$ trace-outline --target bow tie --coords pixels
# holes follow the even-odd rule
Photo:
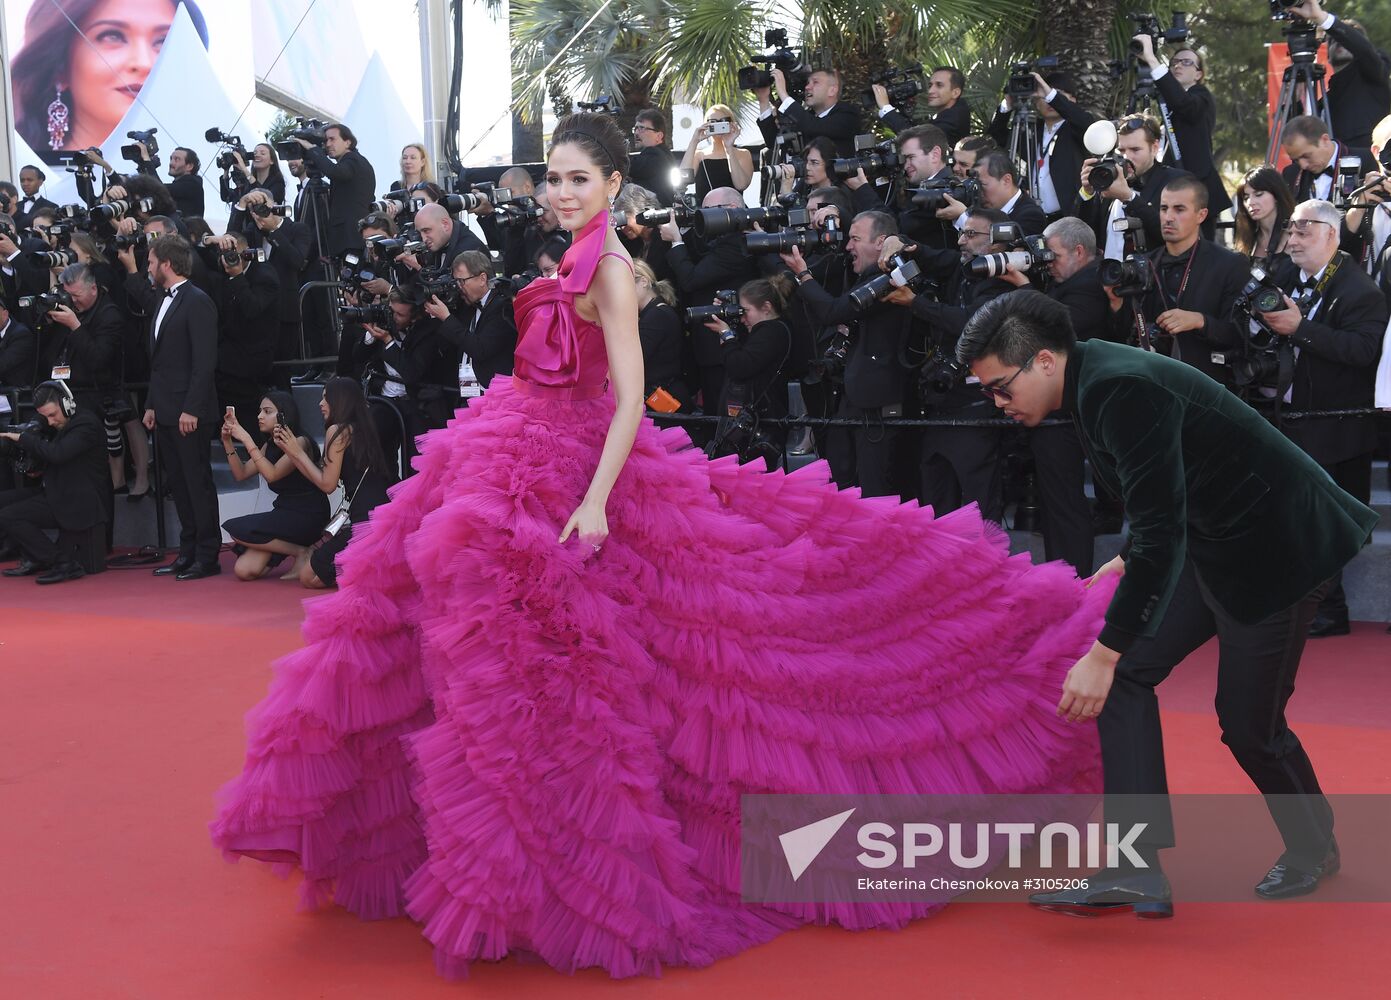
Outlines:
[[[172,288],[167,288],[162,290],[161,295],[164,298],[172,299],[175,295],[175,290]]]
[[[1316,288],[1318,281],[1316,276],[1309,276],[1309,277],[1301,280],[1298,285],[1298,289],[1302,290],[1311,291]]]

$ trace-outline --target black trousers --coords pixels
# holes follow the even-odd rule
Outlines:
[[[1001,454],[1002,432],[993,428],[932,426],[924,429],[920,448],[920,499],[940,516],[973,501],[978,504],[983,517],[998,524],[1002,521],[1004,509]],[[973,406],[960,410],[941,413],[943,417],[973,418],[986,415],[983,407]]]
[[[864,421],[857,427],[831,427],[827,434],[826,457],[836,484],[841,490],[857,484],[865,497],[894,495],[900,493],[895,474],[895,459],[902,428],[881,425],[881,410],[861,408],[848,403],[842,398],[836,417]]]
[[[74,553],[60,551],[60,547],[48,537],[47,530],[56,530],[59,526],[49,501],[42,490],[28,489],[14,489],[0,492],[0,537],[13,542],[34,562],[51,565],[61,559],[73,559]]]
[[[216,562],[221,543],[221,536],[217,495],[211,469],[211,447],[216,428],[203,418],[195,431],[187,435],[181,434],[177,425],[156,425],[156,442],[160,461],[171,488],[180,523],[179,558],[195,560],[200,565]]]
[[[1156,688],[1183,659],[1214,635],[1220,640],[1216,706],[1223,742],[1263,795],[1286,846],[1286,861],[1307,872],[1324,858],[1333,833],[1333,815],[1306,753],[1285,719],[1285,707],[1292,693],[1308,627],[1326,584],[1310,596],[1255,625],[1241,625],[1220,608],[1188,562],[1155,637],[1141,640],[1122,656],[1098,723],[1106,795],[1147,796],[1144,799],[1107,800],[1107,822],[1150,824],[1134,842],[1155,849],[1173,846],[1174,840]]]
[[[1046,560],[1064,560],[1074,567],[1080,577],[1090,576],[1094,566],[1094,531],[1091,508],[1085,493],[1084,452],[1075,427],[1070,423],[1036,428],[1029,432],[1029,443],[1034,459],[1036,479],[1043,511],[1042,527]]]
[[[1338,486],[1363,503],[1370,504],[1373,453],[1369,453],[1342,462],[1322,466]],[[1342,571],[1340,570],[1331,578],[1329,591],[1317,610],[1320,614],[1337,619],[1345,619],[1348,614],[1346,594],[1342,584]]]

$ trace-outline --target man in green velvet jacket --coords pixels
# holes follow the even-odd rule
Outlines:
[[[959,340],[958,355],[1005,414],[1029,427],[1058,410],[1072,414],[1097,479],[1122,496],[1131,532],[1125,551],[1094,576],[1122,574],[1097,643],[1067,674],[1058,713],[1075,723],[1097,719],[1107,794],[1138,797],[1108,801],[1107,820],[1148,823],[1136,843],[1144,868],[1108,869],[1089,880],[1088,888],[1032,897],[1043,908],[1088,915],[1125,906],[1144,916],[1171,916],[1170,888],[1158,864],[1157,850],[1174,845],[1155,688],[1181,660],[1214,635],[1220,640],[1217,706],[1224,741],[1266,799],[1287,848],[1255,890],[1266,899],[1309,893],[1339,866],[1332,814],[1306,754],[1284,717],[1309,623],[1328,580],[1368,541],[1378,515],[1337,487],[1314,461],[1230,392],[1195,368],[1164,356],[1104,341],[1076,342],[1067,310],[1038,292],[1021,290],[998,298],[976,314]]]

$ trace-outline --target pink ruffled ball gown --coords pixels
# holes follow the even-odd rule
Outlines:
[[[1006,536],[969,507],[937,519],[918,505],[835,490],[823,462],[789,475],[704,457],[683,432],[644,422],[606,508],[611,535],[602,549],[555,539],[589,486],[613,412],[602,331],[574,311],[598,264],[609,220],[603,212],[579,233],[554,280],[536,280],[517,297],[516,376],[496,378],[485,395],[421,441],[416,475],[396,487],[342,554],[339,591],[308,601],[303,648],[277,662],[268,696],[249,714],[245,770],[222,790],[211,837],[223,852],[301,868],[307,904],[332,900],[369,920],[408,914],[422,924],[444,974],[461,975],[469,962],[527,952],[564,971],[599,965],[615,977],[659,973],[663,965],[707,965],[805,922],[896,928],[942,904],[749,906],[739,900],[739,796],[744,793],[1053,793],[1101,791],[1095,727],[1067,725],[1053,715],[1064,675],[1098,633],[1110,587],[1086,590],[1066,566],[1008,556]]]

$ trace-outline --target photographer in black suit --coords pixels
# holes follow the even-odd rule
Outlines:
[[[170,484],[180,522],[179,555],[172,564],[154,570],[155,575],[171,575],[180,581],[197,579],[221,573],[217,558],[221,542],[218,502],[210,464],[212,443],[219,430],[215,374],[217,359],[218,315],[214,302],[190,281],[195,253],[188,242],[179,236],[161,236],[150,243],[148,260],[148,282],[137,273],[133,248],[123,248],[118,255],[128,274],[125,285],[128,298],[142,305],[151,319],[149,344],[150,378],[144,421],[146,429],[155,432],[158,455]]]
[[[172,180],[165,185],[181,217],[203,217],[205,209],[205,196],[201,179],[199,175],[200,161],[196,152],[185,147],[177,147],[169,155],[168,170]]]
[[[1329,61],[1334,71],[1327,84],[1327,96],[1333,133],[1357,148],[1370,145],[1373,126],[1391,111],[1391,58],[1371,42],[1359,23],[1327,13],[1316,0],[1302,0],[1288,10],[1324,31]]]
[[[773,66],[771,74],[781,102],[775,109],[771,102],[770,87],[757,88],[755,92],[760,104],[758,124],[768,149],[774,148],[780,118],[802,137],[804,144],[817,137],[825,137],[834,144],[839,157],[846,158],[854,156],[854,137],[863,131],[859,110],[848,103],[839,103],[842,82],[840,73],[834,69],[818,69],[811,74],[805,89],[805,105],[788,96],[786,79],[781,69]]]
[[[1213,159],[1212,138],[1216,122],[1216,103],[1212,94],[1201,82],[1205,73],[1203,58],[1195,49],[1183,48],[1175,52],[1166,67],[1153,51],[1153,37],[1147,34],[1136,35],[1133,41],[1141,46],[1140,58],[1148,64],[1162,100],[1169,111],[1173,142],[1165,153],[1164,162],[1189,172],[1204,182],[1209,194],[1209,214],[1203,225],[1203,237],[1210,240],[1215,237],[1217,216],[1233,206]]]
[[[736,232],[706,240],[702,252],[697,252],[685,241],[675,221],[662,225],[658,234],[671,245],[666,258],[687,307],[712,303],[717,290],[736,289],[758,269],[744,249],[742,233]],[[725,379],[724,358],[717,335],[699,323],[689,323],[688,328],[695,363],[698,367],[703,413],[717,414]],[[701,208],[744,208],[743,196],[734,188],[716,188],[706,195]]]
[[[300,356],[300,320],[299,289],[302,283],[301,276],[310,258],[313,236],[306,224],[286,218],[269,210],[275,203],[273,194],[267,189],[259,188],[246,193],[238,204],[245,209],[249,228],[245,229],[248,245],[262,248],[266,255],[266,262],[275,272],[279,286],[279,331],[276,342],[275,360],[286,360]]]
[[[1082,164],[1078,178],[1079,190],[1074,214],[1091,225],[1103,258],[1120,260],[1124,254],[1122,236],[1114,229],[1114,222],[1125,217],[1139,218],[1143,223],[1147,247],[1157,246],[1162,236],[1159,215],[1161,193],[1169,182],[1185,173],[1160,162],[1161,124],[1146,114],[1127,115],[1117,125],[1116,154],[1123,158],[1123,169],[1115,172],[1115,180],[1100,191],[1093,190],[1090,183],[1091,172],[1099,160],[1089,156]],[[1214,213],[1209,211],[1203,225]]]
[[[356,137],[346,125],[334,124],[325,128],[325,140],[322,146],[317,146],[304,139],[295,139],[305,150],[304,163],[330,181],[328,215],[323,252],[338,258],[348,249],[361,249],[356,222],[367,213],[374,198],[376,183],[373,167],[358,150]]]
[[[844,390],[837,416],[863,421],[853,430],[836,427],[828,433],[827,458],[837,485],[843,488],[858,484],[864,496],[883,496],[900,493],[893,464],[901,430],[882,425],[881,419],[902,416],[909,394],[909,370],[902,362],[913,321],[911,312],[877,299],[862,313],[847,294],[833,298],[813,276],[797,248],[782,257],[799,283],[795,293],[823,330],[821,349],[831,346],[842,324],[849,328],[844,377]],[[897,222],[889,212],[873,210],[858,214],[848,229],[845,251],[850,258],[858,286],[880,274],[880,254],[886,240],[897,233]]]
[[[452,217],[443,206],[436,204],[426,204],[414,216],[414,226],[421,240],[433,255],[432,265],[437,268],[446,267],[461,253],[468,251],[486,252],[487,248],[484,242],[468,228],[466,224]],[[411,270],[420,270],[427,262],[418,261],[414,254],[404,254],[396,260],[398,264]]]
[[[1344,140],[1332,138],[1328,128],[1318,116],[1302,115],[1288,120],[1281,137],[1282,148],[1291,161],[1281,173],[1294,195],[1296,204],[1307,200],[1332,200],[1339,161],[1345,157],[1357,157],[1360,161],[1359,177],[1376,170],[1377,166],[1368,149],[1353,147]]]
[[[1232,307],[1249,276],[1249,263],[1244,257],[1201,238],[1201,224],[1206,215],[1207,188],[1195,178],[1185,173],[1167,183],[1160,197],[1160,225],[1163,245],[1147,254],[1148,263],[1155,276],[1152,287],[1137,299],[1143,316],[1143,331],[1137,328],[1134,296],[1123,301],[1107,288],[1112,310],[1112,340],[1147,347],[1186,362],[1225,386],[1231,383],[1229,367],[1212,356],[1237,349],[1244,339],[1231,319]]]
[[[107,294],[102,291],[91,266],[78,263],[66,267],[59,277],[62,286],[72,298],[74,307],[61,306],[48,313],[40,332],[37,376],[65,381],[83,408],[102,416],[102,399],[112,394],[119,382],[121,355],[127,320]]]
[[[1037,145],[1040,158],[1038,190],[1031,193],[1049,222],[1069,213],[1077,193],[1074,182],[1086,153],[1083,137],[1087,128],[1100,118],[1078,105],[1071,95],[1074,85],[1067,73],[1055,72],[1045,77],[1033,72],[1036,90],[1031,100],[1039,116],[1035,124]],[[1007,97],[998,108],[987,132],[1003,150],[1009,143],[1011,127],[1011,99]]]
[[[1024,235],[1041,235],[1047,224],[1047,219],[1041,207],[1019,184],[1019,168],[1005,152],[997,150],[981,156],[976,163],[976,177],[980,185],[980,208],[1001,212],[1007,220],[1019,223]],[[939,218],[953,220],[958,231],[963,228],[968,209],[963,203],[952,200],[938,214]]]
[[[458,383],[465,403],[487,389],[496,374],[510,375],[518,336],[511,299],[506,288],[494,281],[496,274],[491,258],[481,251],[467,251],[454,258],[452,271],[460,297],[460,315],[455,315],[445,303],[433,295],[424,307],[425,312],[440,323],[439,335],[459,353]]]
[[[416,455],[415,440],[429,430],[443,427],[458,404],[458,352],[442,334],[439,321],[427,314],[422,306],[410,300],[401,288],[394,288],[388,296],[393,322],[389,328],[374,324],[364,324],[364,329],[374,342],[366,348],[366,363],[370,368],[375,360],[380,374],[372,379],[373,393],[386,396],[401,415],[408,436],[402,443],[407,459]],[[390,383],[401,386],[397,393]]]
[[[971,108],[962,97],[966,83],[964,75],[957,67],[940,66],[933,69],[926,83],[924,103],[933,113],[922,123],[937,126],[947,137],[948,147],[971,133]],[[890,104],[887,88],[881,84],[874,84],[872,88],[880,120],[896,133],[901,133],[913,127],[913,122]]]
[[[520,275],[531,265],[537,253],[553,232],[569,238],[565,231],[552,228],[548,233],[541,223],[551,224],[546,218],[533,222],[518,221],[505,225],[501,224],[498,212],[486,195],[474,213],[484,234],[489,248],[502,254],[504,272],[509,275]],[[511,191],[513,199],[536,198],[539,206],[541,202],[530,174],[524,167],[511,167],[500,175],[498,185]]]
[[[0,296],[0,386],[26,388],[33,383],[35,370],[36,342],[34,332],[18,320],[10,310],[5,297]]]
[[[1312,200],[1296,206],[1291,222],[1287,247],[1289,261],[1273,276],[1285,293],[1285,309],[1262,314],[1262,323],[1291,346],[1296,355],[1292,383],[1284,400],[1296,410],[1373,409],[1375,375],[1388,315],[1387,304],[1375,282],[1338,248],[1341,221],[1337,209],[1328,201]],[[1377,443],[1375,416],[1340,419],[1305,418],[1280,425],[1285,434],[1315,460],[1343,490],[1364,503],[1369,503],[1373,454]],[[1347,602],[1339,572],[1310,627],[1310,635],[1317,637],[1349,633]]]
[[[670,205],[675,195],[675,189],[672,179],[672,170],[678,166],[678,161],[671,149],[667,134],[667,118],[658,108],[647,108],[637,114],[633,128],[633,134],[641,150],[631,159],[628,181],[654,193],[663,205]]]
[[[261,400],[271,382],[281,316],[281,291],[277,272],[270,263],[246,259],[247,239],[239,233],[227,237],[232,246],[219,252],[219,263],[224,275],[219,316],[218,351],[216,371],[217,392],[220,406],[234,408],[240,426],[255,428]]]
[[[917,186],[929,181],[950,181],[954,177],[950,163],[950,145],[947,135],[934,124],[911,127],[896,136],[906,187]],[[957,233],[950,219],[940,218],[938,212],[915,206],[909,202],[898,214],[900,232],[911,242],[937,249],[945,249],[956,245]]]
[[[45,382],[36,388],[32,402],[46,429],[0,433],[0,438],[43,464],[42,490],[10,490],[0,494],[0,540],[14,542],[24,554],[20,564],[3,572],[8,577],[36,575],[38,584],[56,584],[86,575],[78,555],[92,535],[105,524],[108,514],[106,499],[110,492],[104,428],[98,415],[80,406],[61,382]],[[44,531],[59,529],[59,542],[50,541]]]

